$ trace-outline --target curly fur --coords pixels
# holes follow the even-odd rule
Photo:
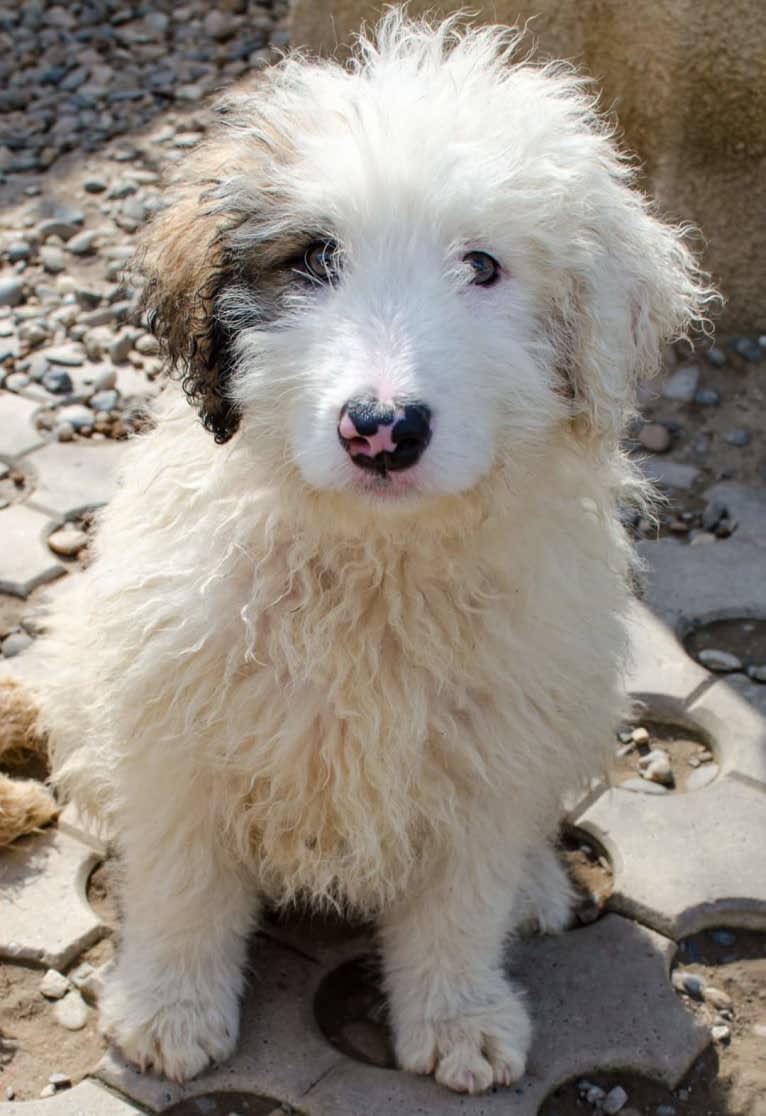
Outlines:
[[[641,487],[617,446],[638,378],[655,370],[661,341],[681,334],[710,298],[679,231],[655,219],[580,79],[567,68],[515,62],[515,32],[410,23],[393,11],[348,68],[291,56],[227,103],[209,143],[189,158],[145,247],[146,302],[187,394],[215,441],[172,388],[158,407],[158,426],[128,452],[120,492],[103,516],[94,564],[55,602],[47,645],[49,668],[41,697],[58,786],[111,829],[125,862],[125,942],[102,1009],[104,1023],[132,1060],[184,1078],[232,1050],[245,942],[255,914],[254,889],[277,900],[348,904],[379,918],[397,1052],[401,1065],[469,1093],[519,1077],[531,1037],[527,1009],[500,971],[502,937],[533,907],[544,925],[562,925],[567,885],[546,843],[556,826],[561,795],[597,771],[619,711],[631,550],[617,518],[617,502]],[[394,477],[362,476],[339,444],[335,424],[345,399],[369,389],[427,402],[435,416],[432,441],[418,466]],[[302,252],[319,237],[335,243],[341,273],[325,284],[305,276]],[[491,290],[475,287],[463,256],[473,249],[497,256],[502,273]]]

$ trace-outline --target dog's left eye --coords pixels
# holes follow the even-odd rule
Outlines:
[[[500,273],[500,265],[490,254],[480,251],[471,251],[463,257],[463,261],[473,269],[472,284],[477,285],[490,285],[496,281]]]
[[[324,282],[329,282],[337,277],[340,269],[338,244],[334,240],[314,241],[305,251],[303,261],[306,271],[314,278]]]

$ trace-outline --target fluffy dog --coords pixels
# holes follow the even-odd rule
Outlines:
[[[620,680],[631,553],[616,507],[638,483],[618,446],[638,378],[655,371],[661,341],[684,333],[710,298],[682,236],[653,217],[582,81],[565,66],[514,62],[518,36],[510,31],[412,23],[393,12],[347,66],[289,57],[221,105],[218,129],[185,163],[168,205],[149,230],[144,255],[146,309],[201,423],[172,386],[158,408],[157,427],[129,450],[119,493],[103,515],[94,563],[53,606],[41,705],[58,787],[111,830],[124,863],[124,922],[118,962],[103,999],[103,1025],[133,1062],[183,1080],[233,1052],[246,944],[262,897],[347,905],[379,921],[386,988],[399,1065],[469,1093],[521,1076],[532,1034],[527,1008],[500,968],[503,938],[531,908],[547,929],[566,922],[569,887],[550,846],[563,793],[595,773],[622,707]]]

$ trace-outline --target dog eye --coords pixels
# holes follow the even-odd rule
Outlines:
[[[500,267],[497,261],[487,253],[480,251],[471,251],[462,258],[474,271],[471,281],[473,285],[490,285],[499,277]]]
[[[339,269],[339,252],[337,243],[333,240],[312,242],[305,251],[303,261],[306,271],[314,278],[324,282],[329,282],[338,277]]]

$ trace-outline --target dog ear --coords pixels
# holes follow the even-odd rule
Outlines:
[[[594,216],[586,233],[571,287],[557,313],[560,366],[569,384],[576,427],[585,434],[619,440],[627,417],[632,413],[638,383],[659,371],[663,343],[688,336],[690,330],[706,329],[705,311],[719,298],[707,282],[688,246],[689,229],[668,226],[652,215],[644,198],[621,181],[611,180],[603,197],[594,199]]]
[[[214,310],[216,296],[228,280],[225,246],[228,219],[210,200],[209,191],[215,184],[215,178],[204,174],[205,169],[197,160],[193,181],[189,180],[178,188],[169,205],[152,220],[145,235],[139,262],[144,279],[142,305],[148,324],[159,341],[167,359],[171,375],[177,376],[190,403],[197,407],[203,424],[220,444],[228,441],[238,429],[240,414],[226,392],[234,369],[231,340],[217,319]]]

